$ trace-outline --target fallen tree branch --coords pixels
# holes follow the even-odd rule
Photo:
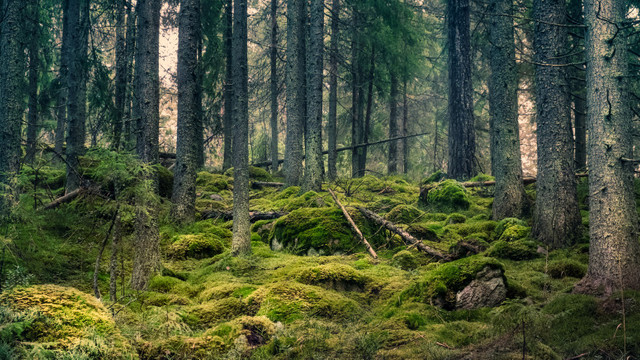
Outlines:
[[[44,209],[47,210],[55,208],[64,203],[70,202],[80,195],[88,191],[88,189],[84,187],[81,187],[77,189],[68,193],[63,196],[56,199],[50,203],[45,206]]]
[[[261,220],[271,220],[279,218],[289,214],[284,212],[260,212],[252,211],[249,212],[250,218],[250,222],[255,222]],[[226,211],[212,210],[210,211],[206,211],[202,213],[202,219],[212,219],[233,220],[233,211]]]
[[[350,224],[352,228],[356,233],[361,242],[364,244],[368,251],[375,260],[378,257],[375,251],[366,239],[353,220],[342,204],[340,202],[332,189],[327,189],[331,195],[333,199],[340,208],[343,214]]]
[[[446,261],[451,260],[450,257],[443,254],[439,251],[426,245],[421,241],[415,238],[405,231],[371,211],[362,207],[358,207],[358,210],[366,217],[379,225],[383,226],[392,232],[400,236],[404,242],[412,246],[415,246],[418,250],[427,254],[439,260],[444,260]]]

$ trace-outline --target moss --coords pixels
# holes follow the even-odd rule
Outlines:
[[[428,184],[442,181],[442,180],[446,179],[446,175],[447,174],[442,171],[438,170],[432,174],[422,181],[422,184]]]
[[[522,239],[508,242],[503,240],[499,240],[493,243],[491,247],[487,252],[487,255],[494,257],[515,260],[525,260],[532,259],[538,256],[536,243],[532,241]]]
[[[369,279],[350,266],[341,264],[327,264],[303,269],[298,272],[296,279],[304,284],[317,285],[322,287],[339,291],[362,291],[369,280]]]
[[[413,223],[406,228],[407,232],[411,235],[418,239],[422,240],[426,240],[430,241],[439,242],[441,239],[433,228],[432,224],[426,223]]]
[[[477,182],[494,181],[495,179],[496,178],[490,175],[480,173],[480,174],[477,175],[468,180],[472,182]]]
[[[392,265],[397,267],[403,270],[415,270],[418,266],[418,262],[415,255],[411,252],[407,250],[402,250],[394,255],[392,259]]]
[[[274,200],[277,200],[288,199],[295,196],[300,193],[300,187],[298,186],[291,186],[284,189],[275,196],[274,195]]]
[[[174,335],[151,342],[143,342],[138,345],[138,350],[142,359],[187,359],[192,360],[208,358],[217,358],[229,349],[230,344],[222,338],[218,336],[205,335],[200,337],[190,337],[182,335]]]
[[[167,250],[167,256],[177,259],[192,258],[200,259],[213,256],[222,253],[225,249],[222,241],[217,237],[211,234],[192,235],[179,235]]]
[[[448,216],[447,221],[446,219],[447,224],[454,224],[465,223],[467,220],[466,216],[463,215],[459,213],[453,213]]]
[[[190,302],[188,298],[176,294],[170,293],[161,293],[153,291],[147,292],[142,300],[144,304],[158,307],[172,305],[188,305]]]
[[[230,187],[230,183],[231,179],[227,176],[223,175],[215,174],[203,171],[197,174],[196,185],[199,191],[214,193],[218,193],[223,190],[228,190]]]
[[[317,193],[313,191],[309,191],[299,196],[295,197],[288,198],[276,201],[272,204],[276,208],[288,212],[299,209],[304,208],[319,208],[328,206],[327,203],[331,204],[334,202],[328,198],[329,196],[325,194],[325,196],[321,196]]]
[[[17,287],[0,295],[0,340],[8,341],[17,348],[27,349],[32,346],[39,347],[50,350],[54,358],[68,353],[88,351],[101,353],[100,359],[135,359],[137,356],[130,344],[125,341],[106,308],[95,298],[72,288],[53,285],[38,285],[29,287]]]
[[[427,191],[425,196],[421,197],[421,203],[428,208],[434,210],[447,212],[459,210],[468,210],[471,203],[466,189],[461,184],[454,180],[446,180]]]
[[[164,293],[172,292],[170,291],[179,284],[184,282],[174,277],[166,276],[155,276],[149,281],[148,288],[149,290]]]
[[[233,297],[229,297],[218,300],[207,302],[190,308],[188,311],[189,316],[187,321],[189,325],[198,328],[208,328],[217,323],[235,318],[241,315],[249,315],[247,306],[241,299]]]
[[[410,205],[398,205],[386,214],[385,218],[390,221],[394,223],[406,224],[410,224],[421,220],[421,219],[424,214],[422,211]]]
[[[488,238],[492,238],[493,232],[496,226],[496,222],[489,220],[484,221],[478,221],[462,223],[448,225],[444,228],[454,230],[461,236],[464,237],[470,236],[471,234],[484,233]]]
[[[158,192],[160,196],[167,198],[171,198],[173,189],[173,181],[174,177],[172,172],[163,166],[159,165],[155,167],[157,172],[158,180]]]
[[[262,168],[250,166],[249,169],[249,175],[250,179],[258,181],[270,182],[274,181],[274,180],[270,173],[264,169]],[[233,168],[231,168],[226,171],[225,171],[224,175],[231,177],[233,177]]]
[[[563,260],[556,260],[549,262],[547,270],[550,277],[557,279],[567,277],[581,278],[585,275],[587,270],[587,266],[582,264],[577,261],[569,259]]]
[[[526,238],[529,236],[531,229],[530,227],[519,225],[513,225],[508,227],[504,230],[499,238],[499,240],[507,242],[511,242],[517,240]]]
[[[371,204],[366,206],[371,210],[377,213],[387,212],[399,205],[403,205],[403,202],[392,197],[383,197],[378,199]]]
[[[405,315],[404,320],[405,323],[408,329],[413,330],[417,330],[421,327],[425,325],[426,325],[426,321],[422,315],[418,313],[413,312]]]
[[[64,187],[64,183],[66,178],[66,172],[64,168],[60,167],[54,167],[46,166],[35,168],[24,164],[20,174],[20,185],[27,190],[31,190],[36,183],[40,187],[47,189],[54,190]]]
[[[526,222],[517,218],[506,218],[501,220],[497,223],[495,230],[496,236],[496,237],[500,237],[505,230],[514,225],[527,226]]]

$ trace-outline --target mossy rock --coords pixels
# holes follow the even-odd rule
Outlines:
[[[449,247],[449,253],[456,258],[460,258],[468,256],[477,254],[482,252],[489,248],[489,243],[477,237],[469,237],[461,241],[460,241]],[[479,251],[475,251],[472,249],[478,249]]]
[[[439,183],[427,191],[423,192],[420,199],[422,204],[423,205],[430,209],[445,212],[449,212],[469,209],[471,202],[467,190],[458,182],[454,180],[446,180]]]
[[[224,283],[224,284],[207,287],[200,295],[200,300],[205,301],[218,300],[230,297],[241,298],[245,298],[257,289],[255,286],[243,283]]]
[[[517,225],[513,225],[506,228],[502,233],[498,239],[502,241],[509,242],[527,238],[531,232],[531,228],[527,226]]]
[[[378,199],[371,204],[367,206],[370,210],[377,213],[381,213],[388,212],[396,207],[396,206],[404,204],[403,202],[399,200],[392,197],[383,197]]]
[[[411,224],[415,222],[419,222],[424,214],[424,212],[410,205],[398,205],[386,214],[385,218],[389,221],[393,223],[406,224]]]
[[[247,307],[243,300],[235,297],[229,297],[218,300],[207,302],[190,308],[188,311],[187,323],[191,326],[198,328],[208,328],[222,321],[226,321],[242,315],[250,315]]]
[[[300,282],[305,284],[321,286],[325,288],[340,291],[363,291],[370,279],[359,272],[351,266],[340,264],[327,264],[303,269],[297,274],[296,279]]]
[[[273,182],[274,180],[272,176],[269,172],[262,168],[250,166],[249,169],[249,176],[252,180],[268,182]],[[231,177],[233,177],[233,168],[231,168],[225,171],[224,175]]]
[[[538,256],[536,243],[529,240],[522,239],[509,242],[503,240],[499,240],[493,243],[491,247],[487,252],[488,257],[489,256],[506,259],[517,260],[526,260],[535,258]]]
[[[407,271],[415,270],[418,266],[418,261],[415,255],[411,251],[403,250],[393,255],[391,262],[392,265],[401,269]]]
[[[520,219],[516,218],[504,218],[498,222],[495,228],[495,233],[498,238],[502,235],[505,230],[512,226],[516,225],[523,226],[527,226],[526,222]]]
[[[459,213],[453,213],[448,216],[447,221],[446,219],[447,224],[456,224],[465,223],[467,220],[466,216],[463,215]]]
[[[222,253],[225,249],[223,241],[211,234],[190,234],[186,235],[180,235],[176,237],[174,241],[167,250],[167,256],[177,259],[193,258],[200,259],[210,257]]]
[[[445,172],[439,170],[433,173],[422,181],[422,184],[427,184],[439,182],[444,180],[448,177],[447,176]]]
[[[577,261],[569,259],[563,260],[556,260],[549,262],[547,269],[549,276],[558,279],[566,277],[582,278],[586,274],[587,266]]]
[[[138,355],[121,334],[107,309],[96,298],[72,288],[53,285],[36,285],[29,287],[17,287],[0,295],[0,340],[13,346],[27,358],[31,358],[29,352],[32,348],[41,347],[48,354],[47,358],[56,358],[72,354],[100,354],[100,359],[137,359]]]
[[[468,180],[471,182],[479,182],[494,181],[495,179],[495,177],[485,174],[481,173],[477,175]]]
[[[291,212],[291,211],[303,208],[318,208],[330,206],[333,202],[327,199],[328,195],[321,196],[314,191],[309,191],[297,197],[288,198],[276,201],[273,205],[277,208],[281,209],[286,212]]]
[[[196,185],[199,192],[203,192],[218,193],[223,190],[228,190],[230,186],[231,179],[227,176],[218,174],[214,174],[204,171],[197,173]]]
[[[406,230],[409,234],[418,239],[422,240],[426,240],[436,242],[442,241],[434,229],[427,223],[415,223],[408,226]]]
[[[161,197],[167,198],[171,198],[173,189],[174,176],[172,172],[163,166],[157,165],[155,168],[157,172],[158,180],[158,192]]]

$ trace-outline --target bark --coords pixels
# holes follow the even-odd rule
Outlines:
[[[68,10],[69,14],[69,27],[70,38],[68,85],[68,128],[66,140],[66,152],[67,174],[65,190],[69,192],[74,190],[81,186],[81,180],[79,172],[79,157],[85,152],[86,128],[87,49],[88,45],[89,19],[89,0],[69,0]]]
[[[475,131],[473,111],[473,91],[471,79],[470,32],[470,7],[469,0],[447,0],[448,40],[449,55],[448,64],[448,72],[449,94],[448,100],[449,132],[448,140],[449,146],[448,173],[449,177],[455,179],[471,178],[475,173],[474,167],[475,157]]]
[[[402,131],[401,135],[406,136],[408,132],[408,110],[407,81],[405,78],[403,88],[403,108],[402,127]],[[408,138],[405,137],[402,141],[402,151],[403,169],[403,173],[406,174],[408,173],[409,163],[409,157]]]
[[[125,94],[125,107],[126,119],[124,122],[124,140],[125,149],[133,151],[135,140],[136,116],[133,104],[134,72],[134,59],[136,43],[136,20],[137,16],[136,12],[132,11],[133,6],[129,3],[127,6],[127,21],[126,25],[127,29],[126,38],[126,61],[127,67],[126,80],[127,86]]]
[[[60,59],[59,76],[58,74],[59,90],[56,100],[56,120],[57,120],[55,133],[54,144],[55,153],[59,154],[63,154],[67,117],[68,85],[68,69],[69,53],[71,46],[71,37],[69,25],[69,11],[68,13],[69,0],[63,0],[62,6],[63,10],[63,18],[62,41]],[[55,162],[60,162],[59,157],[55,157]]]
[[[578,205],[573,157],[573,144],[570,113],[570,104],[565,67],[552,65],[561,65],[566,62],[567,41],[567,27],[554,24],[565,24],[566,12],[564,0],[535,0],[533,4],[533,15],[535,20],[534,37],[534,50],[537,114],[537,137],[538,173],[537,190],[532,232],[535,238],[553,248],[560,248],[574,243],[580,233],[581,220]]]
[[[578,286],[579,291],[608,293],[612,291],[627,288],[640,289],[640,244],[638,240],[638,216],[636,210],[633,184],[634,164],[621,159],[632,157],[632,125],[629,107],[627,76],[626,42],[628,25],[625,18],[626,6],[624,2],[612,0],[585,0],[587,77],[588,133],[589,185],[590,255],[587,275]]]
[[[287,95],[286,100],[286,111],[287,115],[286,132],[284,173],[286,186],[294,186],[301,185],[302,177],[302,160],[303,156],[302,143],[306,110],[305,65],[305,26],[306,22],[305,9],[305,0],[287,0],[288,19],[287,24],[287,46],[286,53],[287,57],[286,88]]]
[[[351,143],[354,145],[363,143],[362,103],[363,96],[362,91],[361,77],[360,54],[361,41],[359,32],[360,20],[361,15],[356,5],[353,10],[352,21],[352,46],[351,65],[352,85],[351,132]],[[364,169],[361,168],[361,156],[362,152],[361,148],[354,146],[352,153],[352,177],[360,177],[364,175]]]
[[[308,71],[307,76],[307,130],[305,140],[305,180],[303,186],[304,191],[319,191],[322,184],[323,168],[322,145],[322,135],[323,71],[324,35],[323,31],[324,15],[324,0],[311,0],[310,10],[309,43],[306,62]]]
[[[374,259],[377,258],[377,254],[370,244],[366,239],[349,214],[345,208],[340,202],[335,194],[333,190],[329,189],[328,190],[334,200],[341,210],[343,214],[348,221],[354,231],[358,236],[359,240],[364,244],[368,251]]]
[[[137,42],[135,68],[135,84],[134,105],[137,118],[137,155],[142,162],[150,165],[157,164],[159,160],[158,151],[159,123],[159,32],[161,0],[139,0],[136,5],[136,10],[138,21]],[[142,290],[146,289],[149,279],[160,270],[159,234],[155,206],[148,200],[141,196],[136,199],[136,216],[135,227],[137,240],[135,246],[131,283],[133,288],[137,290]],[[147,180],[152,182],[157,193],[157,174],[151,174]]]
[[[19,161],[21,154],[21,140],[20,131],[22,118],[24,110],[24,94],[22,83],[25,69],[24,46],[21,40],[20,28],[21,18],[24,3],[16,0],[4,0],[2,4],[4,9],[3,18],[0,24],[0,80],[0,191],[0,221],[8,217],[12,206],[17,199],[15,179],[19,166]]]
[[[328,181],[335,181],[337,177],[337,122],[337,107],[338,79],[338,60],[339,32],[340,0],[332,0],[331,36],[330,45],[329,70],[329,103],[327,128],[328,144]]]
[[[98,280],[101,262],[103,254],[114,227],[119,215],[119,209],[116,209],[109,227],[98,253],[94,267],[93,280],[93,285],[94,295],[97,299],[101,299],[101,295],[98,284]]]
[[[35,157],[37,142],[37,138],[39,130],[38,119],[38,79],[39,63],[38,54],[39,32],[39,1],[35,0],[31,6],[30,18],[28,20],[30,23],[30,35],[28,51],[29,56],[28,91],[28,108],[27,131],[27,137],[26,162],[32,163]]]
[[[113,233],[111,249],[110,264],[109,268],[110,272],[109,293],[110,297],[110,301],[114,303],[117,301],[117,289],[118,267],[118,254],[121,250],[120,246],[121,226],[120,220],[121,220],[119,212],[117,214],[114,227]]]
[[[587,114],[585,81],[584,77],[585,71],[584,65],[575,65],[569,68],[570,79],[569,83],[573,106],[575,154],[575,169],[586,169],[586,155],[587,151],[586,146],[586,120]],[[571,58],[571,62],[584,61],[584,46],[583,41],[580,36],[582,33],[579,28],[572,28],[572,32],[577,32],[580,34],[571,34],[570,44],[571,46],[570,52],[578,56]],[[568,7],[568,13],[572,22],[579,24],[584,24],[583,11],[583,0],[569,0]]]
[[[233,51],[232,55],[234,95],[233,108],[233,121],[234,125],[233,146],[234,185],[233,192],[233,222],[232,253],[235,256],[251,254],[249,207],[249,177],[248,154],[248,70],[247,47],[247,0],[235,0],[234,5]]]
[[[389,107],[389,137],[393,138],[398,136],[397,102],[398,92],[398,80],[396,74],[392,71],[390,75],[390,84]],[[396,142],[392,142],[389,144],[388,163],[388,174],[393,174],[397,173],[398,167],[398,147]]]
[[[62,196],[48,204],[43,209],[47,210],[55,208],[64,203],[70,202],[71,201],[80,195],[86,192],[87,190],[86,188],[82,187],[79,188]]]
[[[362,135],[362,139],[361,143],[367,144],[369,140],[369,136],[371,129],[371,118],[373,106],[373,89],[375,69],[375,46],[371,51],[370,61],[369,66],[368,83],[367,98],[367,103],[365,115],[364,120],[364,126]],[[368,146],[364,145],[361,150],[361,154],[359,160],[359,168],[365,171],[366,167],[368,150]]]
[[[201,126],[200,110],[198,105],[200,101],[199,90],[198,61],[201,23],[200,18],[200,0],[182,0],[180,5],[179,22],[179,36],[177,74],[178,98],[178,116],[177,131],[176,164],[174,168],[174,177],[171,212],[173,219],[179,223],[193,222],[195,215],[196,183],[199,155],[199,144],[203,143],[198,130]]]
[[[225,3],[225,13],[224,46],[226,65],[225,71],[224,94],[223,133],[224,137],[223,154],[223,172],[232,167],[232,158],[233,122],[232,118],[233,114],[233,110],[234,88],[232,80],[233,75],[232,72],[233,67],[232,58],[233,17],[233,0],[227,0]]]
[[[278,160],[278,94],[279,96],[277,65],[278,49],[277,51],[278,42],[277,35],[278,31],[277,22],[277,14],[278,0],[271,0],[270,16],[271,26],[270,39],[271,37],[270,52],[270,77],[271,115],[270,119],[271,137],[271,147],[272,173],[277,173],[279,165]]]
[[[491,72],[489,84],[491,160],[492,173],[496,179],[494,203],[492,207],[494,220],[498,220],[508,217],[521,217],[528,206],[524,189],[519,136],[517,91],[518,85],[518,71],[515,58],[515,48],[513,24],[513,0],[491,0],[489,11],[493,14],[505,14],[505,16],[493,16],[490,21],[490,47],[489,61]]]
[[[125,106],[125,94],[127,86],[127,75],[128,71],[127,66],[125,30],[126,32],[125,14],[126,0],[116,0],[116,33],[115,56],[116,64],[115,87],[115,93],[114,97],[115,103],[115,116],[112,131],[112,148],[116,150],[120,149],[122,134]]]

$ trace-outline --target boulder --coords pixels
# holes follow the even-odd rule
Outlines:
[[[502,271],[499,269],[493,269],[486,266],[483,270],[477,273],[476,278],[472,281],[456,295],[456,308],[461,309],[475,309],[485,307],[495,307],[505,300],[507,291],[504,280]]]

